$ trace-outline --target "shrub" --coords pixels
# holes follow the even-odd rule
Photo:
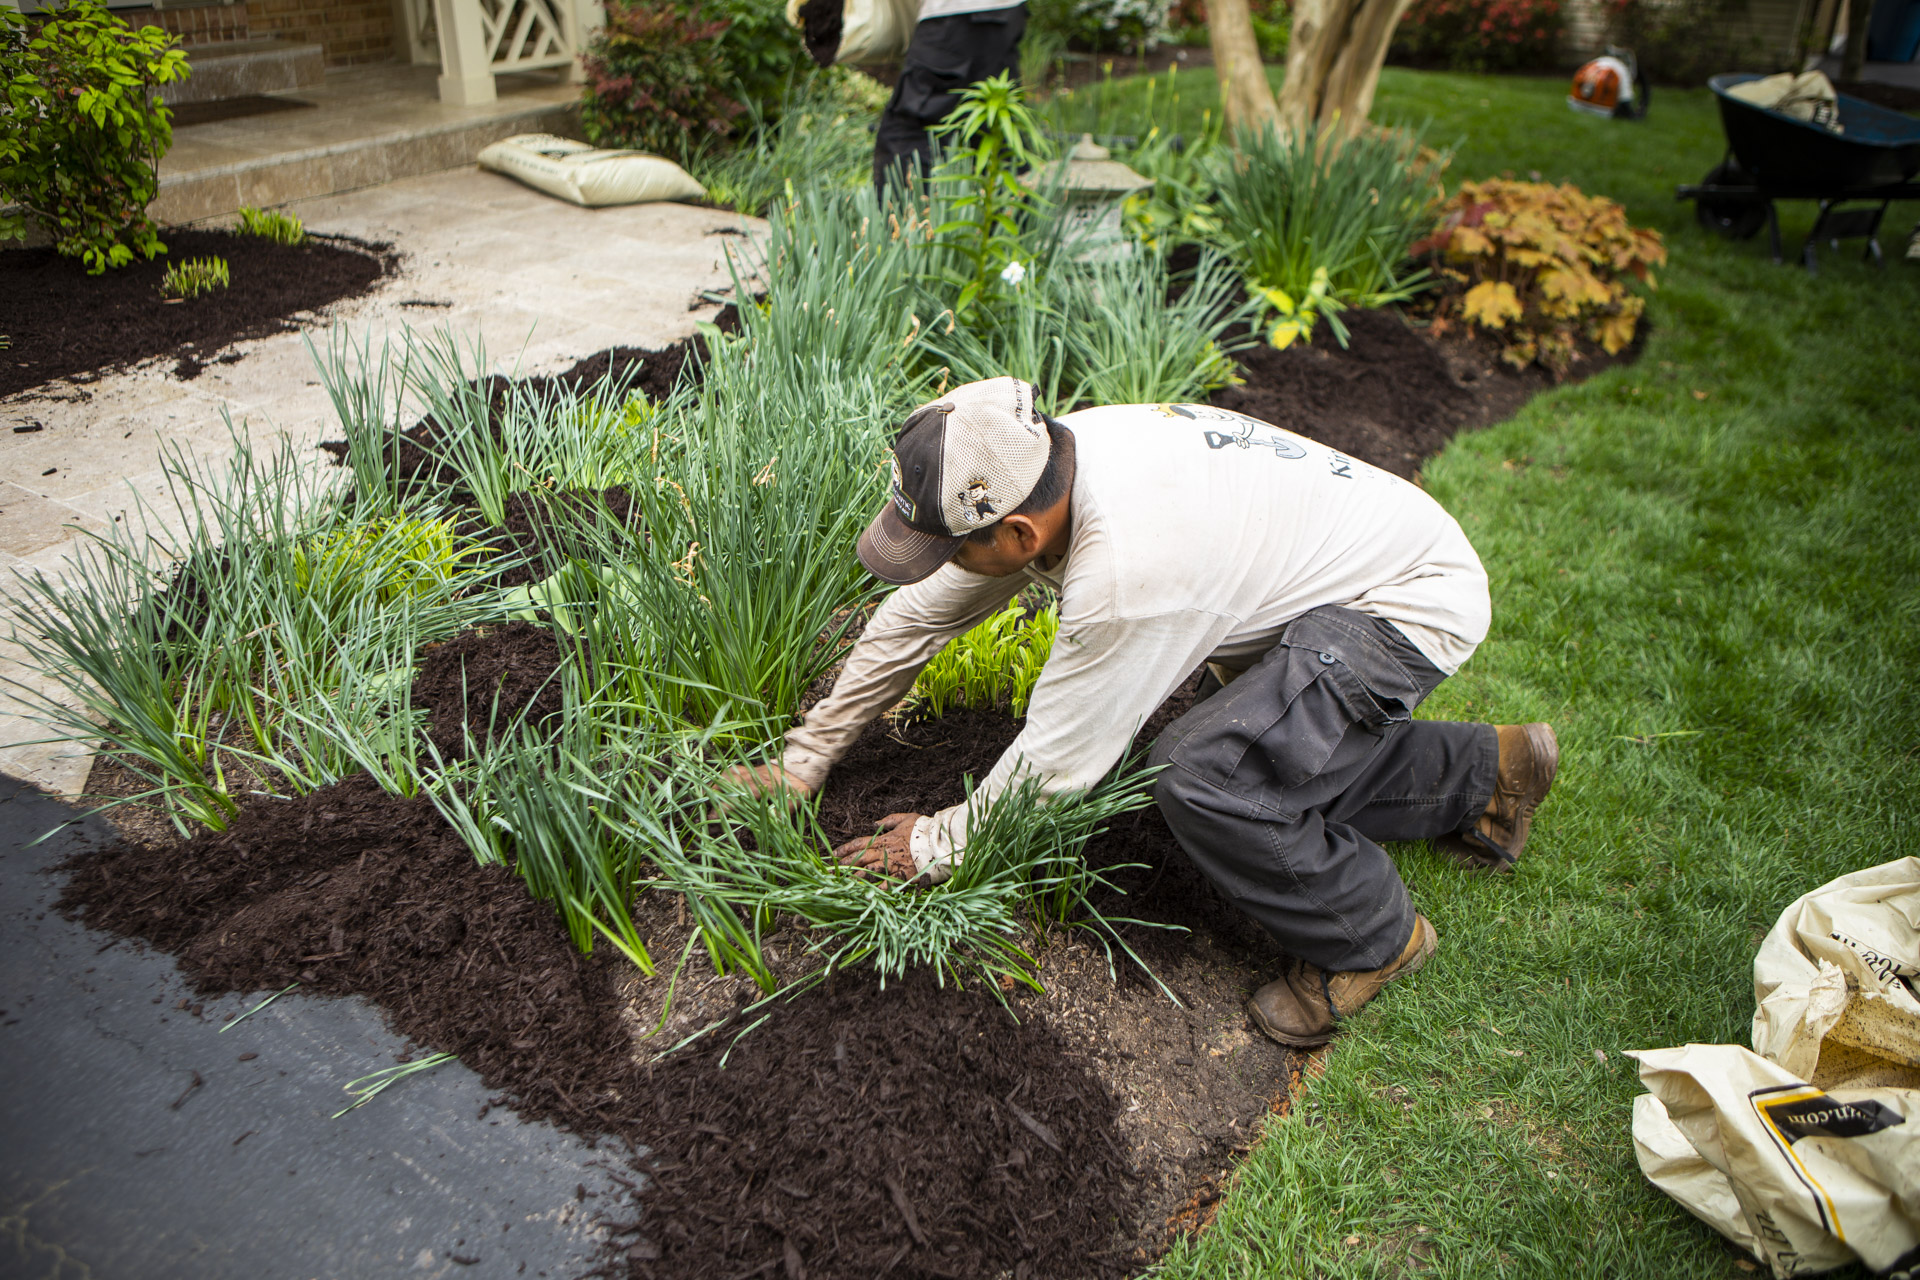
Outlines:
[[[730,138],[750,111],[759,123],[773,121],[791,80],[811,64],[777,0],[714,0],[709,4],[650,0],[616,0],[606,6],[606,24],[590,45],[584,61],[588,80],[582,107],[582,126],[595,144],[635,147],[685,159],[702,141]]]
[[[35,30],[12,8],[0,8],[0,81],[4,81],[6,109],[0,113],[0,197],[15,203],[47,229],[59,254],[81,258],[93,275],[130,262],[136,252],[149,259],[166,250],[145,211],[158,189],[157,165],[172,142],[171,114],[155,91],[188,73],[185,55],[172,47],[172,37],[156,26],[133,30],[93,0],[82,0],[50,12]],[[24,217],[0,218],[0,240],[24,236]]]
[[[1167,41],[1171,31],[1171,0],[1074,0],[1069,11],[1067,35],[1071,43],[1097,51],[1125,51],[1142,53]]]
[[[168,267],[161,280],[161,291],[169,297],[187,299],[228,287],[230,280],[228,264],[222,257],[210,257],[174,263]]]
[[[1421,66],[1477,71],[1551,68],[1555,63],[1556,48],[1565,21],[1560,0],[1416,0],[1396,28],[1390,53],[1394,60]]]
[[[269,211],[253,207],[243,207],[239,212],[239,233],[267,239],[285,245],[297,245],[305,241],[306,235],[302,221],[295,215],[278,211]]]
[[[1633,51],[1641,75],[1650,80],[1688,86],[1702,85],[1713,74],[1735,68],[1780,70],[1757,36],[1736,20],[1747,12],[1749,0],[1605,0],[1609,43]]]
[[[1297,309],[1302,299],[1315,298],[1327,304],[1308,316],[1346,306],[1377,307],[1409,297],[1425,285],[1426,273],[1409,264],[1411,245],[1432,225],[1429,208],[1437,193],[1437,171],[1442,165],[1407,132],[1373,129],[1343,139],[1310,126],[1294,134],[1273,129],[1241,135],[1237,152],[1223,155],[1213,167],[1222,239],[1255,293]],[[1309,317],[1294,333],[1301,337],[1313,324]],[[1316,276],[1324,271],[1326,281],[1316,289]]]
[[[1576,340],[1583,335],[1614,355],[1632,342],[1645,300],[1631,290],[1626,277],[1654,286],[1650,268],[1667,260],[1660,233],[1628,225],[1623,206],[1606,198],[1586,196],[1573,186],[1497,180],[1465,183],[1445,204],[1437,229],[1415,249],[1434,253],[1445,277],[1466,288],[1459,298],[1443,304],[1443,321],[1451,315],[1507,338],[1503,359],[1520,368],[1537,360],[1551,370],[1563,370],[1574,356]]]
[[[636,0],[617,0],[606,7],[606,22],[582,58],[587,82],[581,112],[582,129],[595,145],[629,147],[683,157],[697,136],[726,137],[745,108],[731,94],[732,85],[718,47],[729,23],[724,19],[709,19],[699,7],[688,10]]]

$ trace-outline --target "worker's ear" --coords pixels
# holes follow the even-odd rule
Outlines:
[[[1005,550],[1027,557],[1033,557],[1039,554],[1042,544],[1040,532],[1030,517],[1022,514],[1015,514],[1004,518],[1000,523],[1000,527],[1004,532],[998,536],[1003,541]]]

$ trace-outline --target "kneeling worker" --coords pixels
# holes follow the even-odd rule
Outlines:
[[[1037,411],[1032,385],[1000,377],[961,386],[910,416],[895,441],[892,498],[859,542],[860,559],[880,579],[901,586],[873,614],[830,693],[786,737],[782,763],[759,767],[757,781],[812,795],[866,724],[896,703],[942,646],[1004,606],[1031,579],[1060,594],[1060,627],[1020,734],[975,793],[986,802],[1030,771],[1050,794],[1090,789],[1116,765],[1147,716],[1205,660],[1205,695],[1154,744],[1155,797],[1183,849],[1228,899],[1254,918],[1291,957],[1281,976],[1255,992],[1249,1010],[1262,1031],[1288,1046],[1316,1047],[1388,982],[1417,970],[1437,944],[1380,841],[1433,839],[1475,865],[1510,870],[1558,765],[1551,728],[1413,720],[1413,709],[1471,654],[1489,626],[1488,577],[1458,523],[1420,488],[1329,448],[1241,415],[1203,405],[1109,405],[1050,419]],[[966,849],[966,806],[931,815],[895,814],[838,851],[843,861],[890,875],[941,878]]]

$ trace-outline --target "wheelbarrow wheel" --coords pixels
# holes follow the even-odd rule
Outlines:
[[[1767,202],[1758,196],[1704,195],[1696,199],[1696,219],[1702,227],[1731,240],[1743,240],[1753,237],[1767,222]],[[1736,160],[1729,158],[1718,165],[1703,178],[1702,185],[1744,185],[1752,180]]]

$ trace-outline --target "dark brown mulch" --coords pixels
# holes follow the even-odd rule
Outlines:
[[[620,1238],[612,1269],[644,1277],[757,1274],[766,1265],[816,1277],[1021,1275],[1063,1277],[1118,1275],[1124,1262],[1108,1255],[1132,1227],[1131,1178],[1113,1131],[1117,1102],[1039,1019],[1016,1021],[984,994],[943,991],[917,978],[886,987],[856,974],[774,1009],[771,1020],[734,1045],[731,1028],[651,1066],[620,1017],[612,961],[577,954],[551,911],[505,869],[479,866],[426,800],[387,797],[362,774],[298,800],[255,802],[228,829],[161,849],[125,843],[74,860],[60,907],[88,924],[172,950],[195,989],[206,994],[283,988],[371,998],[403,1035],[461,1058],[523,1115],[652,1151],[635,1169],[651,1177],[638,1230]]]
[[[1633,345],[1615,357],[1584,341],[1568,371],[1558,376],[1537,365],[1517,370],[1500,359],[1500,343],[1456,325],[1441,339],[1430,334],[1431,297],[1409,314],[1396,308],[1341,313],[1350,336],[1343,347],[1327,324],[1317,325],[1311,341],[1278,350],[1262,342],[1237,354],[1242,385],[1224,387],[1209,396],[1210,403],[1285,428],[1409,480],[1458,433],[1509,419],[1530,398],[1562,382],[1578,381],[1639,357],[1648,329],[1644,321]],[[1198,254],[1189,248],[1173,255],[1175,269],[1192,269]]]
[[[180,375],[191,378],[230,344],[294,328],[293,317],[369,291],[395,268],[391,247],[316,235],[297,247],[227,232],[173,228],[162,232],[168,253],[90,277],[79,260],[61,257],[49,248],[0,251],[0,312],[12,348],[0,354],[0,396],[16,394],[58,378],[85,378],[161,355],[177,356]],[[227,259],[232,280],[228,288],[188,300],[169,303],[160,292],[160,281],[170,264],[209,255]]]
[[[411,692],[411,706],[427,713],[427,734],[445,760],[464,757],[469,737],[483,745],[519,721],[537,732],[544,721],[562,710],[561,688],[557,673],[562,655],[550,629],[519,620],[497,628],[463,632],[442,643],[425,646]]]
[[[832,989],[810,993],[729,1049],[728,1036],[715,1036],[656,1071],[647,1086],[648,1135],[664,1158],[652,1171],[659,1188],[646,1196],[633,1276],[650,1278],[768,1274],[778,1276],[1072,1277],[1122,1275],[1128,1267],[1118,1248],[1135,1216],[1130,1171],[1116,1139],[1117,1100],[1038,1018],[1019,1023],[983,992],[942,989],[922,972],[882,988],[868,975],[840,975]]]

